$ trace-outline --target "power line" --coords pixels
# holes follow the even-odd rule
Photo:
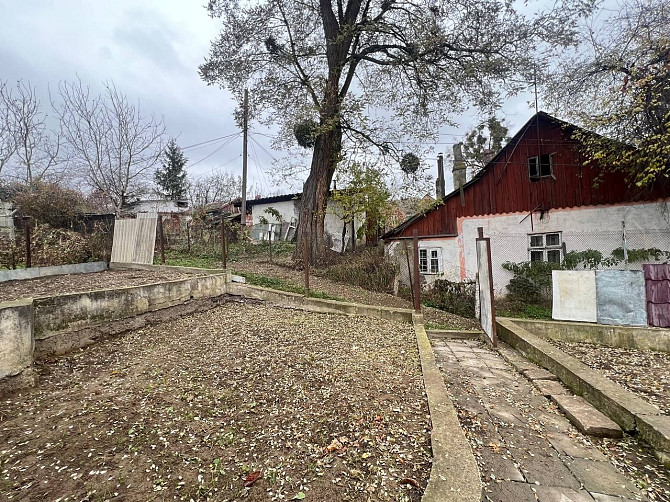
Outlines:
[[[212,152],[208,155],[196,162],[192,163],[191,163],[189,167],[192,167],[202,162],[210,157],[216,153],[224,147],[230,144],[236,138],[234,137],[229,137],[230,139],[219,146]],[[234,135],[232,136],[236,136],[238,135]]]
[[[238,132],[236,133],[216,138],[191,145],[183,147],[182,146],[182,150],[185,150],[190,149],[211,143],[215,142],[235,136],[238,136],[242,133]]]

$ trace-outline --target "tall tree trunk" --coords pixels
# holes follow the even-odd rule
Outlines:
[[[319,136],[315,144],[310,173],[304,184],[300,207],[296,256],[301,256],[306,242],[310,249],[310,264],[316,264],[322,260],[327,251],[325,243],[324,222],[329,191],[341,150],[342,132],[340,125],[336,125]]]

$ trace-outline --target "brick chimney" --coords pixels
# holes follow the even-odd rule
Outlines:
[[[437,166],[438,174],[436,180],[436,199],[444,199],[445,195],[445,184],[444,169],[443,154],[438,152],[437,162]]]
[[[454,190],[461,188],[466,182],[466,165],[463,158],[462,147],[462,143],[458,143],[453,146],[453,158],[454,156],[452,172],[454,186]]]

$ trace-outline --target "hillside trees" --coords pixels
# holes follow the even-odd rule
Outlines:
[[[491,107],[497,99],[497,83],[520,73],[529,72],[538,54],[536,48],[569,44],[573,35],[574,19],[592,9],[592,1],[570,0],[558,2],[549,10],[524,8],[525,14],[516,9],[514,3],[495,0],[463,0],[457,3],[431,0],[309,0],[302,2],[283,0],[209,0],[209,14],[222,20],[221,33],[213,43],[208,59],[200,68],[201,77],[209,84],[219,84],[240,97],[244,87],[252,87],[253,110],[270,122],[283,124],[290,132],[296,123],[311,119],[318,124],[308,178],[304,183],[298,235],[298,249],[307,235],[320,236],[311,240],[310,258],[313,262],[324,252],[323,227],[327,194],[346,141],[366,141],[386,153],[394,148],[388,137],[395,131],[412,138],[429,132],[471,103]]]
[[[581,33],[581,51],[561,65],[562,70],[553,75],[547,93],[554,107],[586,128],[599,132],[602,136],[579,132],[577,138],[585,144],[586,156],[602,165],[625,174],[630,184],[641,189],[649,189],[659,182],[668,182],[670,177],[670,37],[667,30],[670,25],[670,5],[665,0],[634,0],[624,4],[620,10],[608,19],[585,25]]]
[[[155,181],[161,194],[169,200],[180,200],[185,198],[187,189],[187,185],[185,167],[188,160],[174,138],[171,138],[168,142],[163,153],[161,167],[154,172]]]

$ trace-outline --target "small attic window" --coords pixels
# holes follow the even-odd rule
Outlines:
[[[529,157],[528,160],[529,175],[531,180],[537,180],[546,177],[553,177],[553,154],[544,154],[539,156]]]

